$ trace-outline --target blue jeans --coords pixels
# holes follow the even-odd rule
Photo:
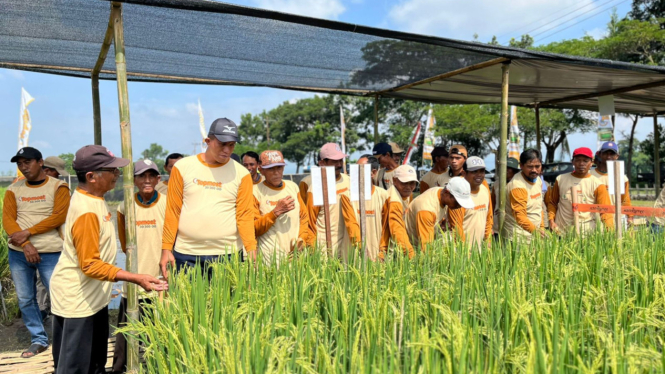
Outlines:
[[[60,256],[60,252],[52,253],[40,253],[41,262],[34,264],[28,262],[23,252],[9,249],[8,259],[12,277],[14,283],[23,320],[27,328],[31,335],[31,340],[32,344],[38,344],[42,346],[48,346],[48,338],[42,322],[42,314],[37,303],[36,292],[36,272],[38,271],[42,282],[48,291],[50,290],[50,280],[51,276]]]
[[[220,262],[231,261],[234,255],[233,254],[225,255],[219,255],[199,256],[183,254],[178,252],[174,248],[173,253],[177,272],[190,268],[194,268],[198,264],[210,281],[212,274],[212,270],[208,265],[214,262]],[[242,253],[237,254],[242,262]]]

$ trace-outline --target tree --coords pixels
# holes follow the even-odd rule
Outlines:
[[[71,175],[76,175],[76,174],[72,166],[75,155],[71,153],[64,153],[57,156],[60,158],[65,161],[65,168],[67,172]]]
[[[641,21],[646,21],[652,18],[665,18],[665,3],[661,0],[633,0],[632,9],[629,15],[633,19]]]
[[[154,162],[158,167],[161,174],[166,174],[164,168],[164,162],[166,157],[170,153],[160,145],[156,143],[151,143],[148,149],[144,150],[141,154],[141,159],[148,159]]]

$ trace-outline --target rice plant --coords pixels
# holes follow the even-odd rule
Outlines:
[[[347,263],[324,257],[318,253],[300,256],[278,268],[263,266],[259,260],[256,269],[237,261],[213,265],[210,281],[197,270],[171,276],[169,295],[149,308],[144,322],[134,321],[123,330],[137,335],[145,348],[145,373],[252,373],[275,372],[322,373],[490,373],[537,372],[562,373],[637,373],[664,372],[665,306],[665,240],[646,231],[630,232],[620,244],[608,233],[599,233],[584,239],[572,237],[537,240],[529,245],[518,243],[493,243],[491,248],[470,251],[459,243],[439,241],[411,261],[396,256],[384,263],[365,262],[356,256]]]

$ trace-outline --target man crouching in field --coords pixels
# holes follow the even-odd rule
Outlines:
[[[265,180],[253,186],[254,202],[256,209],[254,225],[258,250],[265,264],[269,266],[273,264],[278,265],[295,250],[302,250],[306,244],[310,244],[309,223],[308,211],[299,194],[299,188],[294,182],[282,180],[285,164],[282,152],[274,150],[267,150],[261,153],[259,171]]]

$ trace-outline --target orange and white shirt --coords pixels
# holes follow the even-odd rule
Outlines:
[[[258,244],[258,250],[262,257],[264,264],[270,266],[274,261],[277,265],[291,253],[298,239],[302,239],[305,243],[310,244],[309,223],[309,217],[307,209],[300,196],[298,187],[294,182],[284,180],[281,188],[275,188],[268,185],[264,182],[253,187],[254,204],[256,208],[254,226]],[[276,217],[273,212],[279,200],[291,196],[295,201],[295,209]]]
[[[161,194],[166,196],[168,192],[168,181],[161,181],[155,186],[155,190],[156,190]]]
[[[382,252],[378,255],[381,257],[385,256],[386,251],[391,243],[402,250],[409,258],[413,258],[415,254],[408,235],[405,220],[406,213],[413,199],[412,195],[404,199],[393,185],[388,191],[388,198],[386,201],[388,209],[388,221],[383,233],[383,239]]]
[[[629,192],[630,183],[625,173],[622,177],[623,182],[625,186],[625,193],[621,195],[621,206],[631,206],[631,202]],[[594,176],[599,179],[601,183],[605,185],[607,190],[609,191],[609,183],[608,173],[602,173],[595,168],[590,171],[590,174]],[[615,195],[609,195],[612,206],[615,204]]]
[[[462,223],[463,231],[461,232],[463,240],[469,243],[470,246],[480,246],[483,240],[489,240],[492,234],[493,216],[493,212],[489,187],[484,182],[479,188],[477,193],[471,193],[470,196],[474,204],[474,209],[459,208],[454,210],[463,214]],[[452,219],[453,210],[450,211],[451,217],[450,225],[454,226],[456,220]]]
[[[25,230],[29,230],[31,237],[23,245],[30,243],[37,249],[38,253],[46,253],[61,252],[63,248],[63,241],[60,229],[65,221],[70,202],[70,198],[68,185],[58,179],[47,176],[43,183],[36,185],[29,185],[26,179],[21,179],[7,188],[3,202],[3,227],[9,235]],[[11,249],[22,252],[24,248],[9,243]]]
[[[298,184],[300,196],[306,206],[307,204],[307,193],[311,184],[312,179],[311,174],[308,174]]]
[[[379,258],[379,254],[382,244],[384,225],[387,220],[387,208],[388,192],[380,187],[371,186],[371,199],[365,202],[366,227],[365,232],[365,242],[361,244],[360,215],[360,206],[359,201],[350,201],[350,195],[340,195],[341,202],[344,206],[343,211],[351,210],[355,213],[348,218],[347,228],[351,244],[358,246],[360,249],[364,245],[367,256],[371,261],[375,261]]]
[[[160,268],[159,264],[162,252],[161,246],[166,207],[166,196],[158,192],[155,200],[148,204],[140,202],[137,194],[135,194],[134,199],[136,233],[138,262],[138,273],[151,275],[156,278],[160,276]],[[118,235],[123,252],[126,252],[126,229],[125,210],[124,201],[118,205],[117,212],[117,223]],[[139,298],[150,297],[155,296],[155,292],[148,293],[139,286]],[[126,297],[126,282],[123,283],[123,297]]]
[[[388,191],[393,184],[393,180],[394,174],[397,168],[396,166],[394,169],[389,170],[386,168],[380,168],[376,176],[375,180],[375,184],[384,189]],[[379,179],[382,177],[380,181]]]
[[[79,187],[72,196],[64,227],[64,248],[50,279],[50,292],[53,315],[66,318],[82,318],[91,316],[108,305],[111,299],[112,283],[121,269],[114,266],[117,250],[117,240],[112,217],[104,199],[90,194]]]
[[[255,209],[253,195],[253,184],[249,172],[240,164],[232,160],[220,165],[211,165],[204,162],[203,153],[181,159],[174,165],[170,178],[162,245],[163,250],[175,250],[183,254],[199,256],[206,255],[220,255],[237,253],[242,247],[248,252],[256,250],[256,241],[254,227]]]
[[[420,193],[424,193],[428,189],[432,187],[444,187],[448,182],[451,178],[449,172],[450,168],[447,168],[446,170],[440,173],[437,173],[433,171],[430,171],[424,175],[420,182]]]
[[[410,203],[406,215],[406,224],[407,232],[414,247],[420,244],[421,250],[425,251],[427,245],[431,243],[435,237],[436,228],[445,216],[447,217],[452,227],[456,227],[461,232],[463,225],[463,215],[452,216],[448,214],[447,206],[442,205],[440,199],[440,194],[444,187],[433,187],[417,197]]]
[[[355,214],[352,209],[343,210],[343,206],[341,202],[341,195],[349,195],[349,176],[342,173],[336,183],[336,187],[337,203],[329,206],[330,227],[332,247],[331,250],[333,255],[345,259],[347,258],[349,243],[349,236],[346,228],[351,217]],[[321,249],[326,249],[326,236],[324,211],[322,206],[314,206],[311,185],[310,186],[307,205],[309,213],[310,227],[310,231],[316,239],[316,242]]]
[[[542,193],[542,179],[539,177],[533,182],[524,177],[523,173],[519,171],[506,186],[508,200],[505,208],[506,210],[503,234],[507,239],[520,238],[529,244],[533,233],[544,226],[543,198]]]
[[[609,205],[611,204],[608,192],[604,184],[597,178],[590,174],[582,178],[574,176],[572,173],[566,173],[558,176],[555,183],[548,192],[546,196],[548,212],[548,218],[554,221],[561,231],[566,231],[574,228],[574,218],[572,206],[572,186],[579,186],[578,199],[579,204],[594,204]],[[579,212],[580,230],[585,233],[594,230],[596,226],[593,214],[589,212]],[[613,214],[601,214],[601,219],[607,228],[614,228]]]

